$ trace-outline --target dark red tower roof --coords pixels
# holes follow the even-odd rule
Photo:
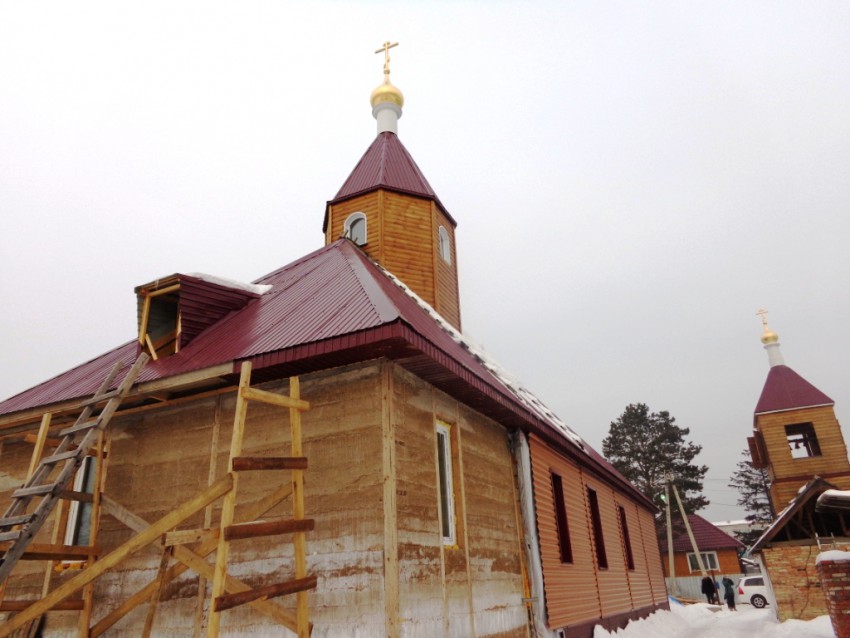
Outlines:
[[[442,204],[420,169],[396,134],[389,132],[383,132],[378,135],[359,161],[334,198],[327,203],[332,204],[382,188],[401,193],[433,200],[455,227],[456,223]],[[323,229],[326,230],[328,218],[327,209]]]
[[[755,414],[758,414],[834,404],[834,401],[803,378],[786,365],[775,365],[770,370],[755,410]]]

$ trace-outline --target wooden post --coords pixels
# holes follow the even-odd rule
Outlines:
[[[208,473],[208,486],[215,481],[217,470],[217,461],[221,419],[221,410],[222,398],[220,394],[216,399],[214,411],[213,426],[210,449],[210,463]],[[203,575],[199,575],[198,586],[198,593],[193,638],[200,638],[201,634],[204,615],[204,603],[206,598],[207,580]],[[204,528],[207,529],[211,527],[213,507],[209,505],[204,512]]]
[[[52,417],[52,414],[48,412],[43,415],[31,459],[27,474],[27,481],[31,478],[42,456]]]
[[[671,485],[681,514],[685,525],[686,530],[695,553],[700,571],[704,577],[707,573],[702,558],[686,513],[682,504],[682,502],[675,484],[671,480]]]
[[[244,361],[242,365],[233,426],[228,471],[232,479],[232,488],[226,495],[223,501],[220,523],[221,532],[219,537],[212,591],[207,634],[208,638],[217,638],[220,631],[221,614],[214,609],[214,600],[225,593],[225,586],[229,545],[222,531],[233,524],[238,484],[238,474],[234,473],[232,467],[232,459],[241,454],[247,410],[247,401],[243,394],[245,389],[250,386],[251,368],[251,361]]]
[[[309,638],[310,632],[308,594],[306,590],[296,592],[296,617],[298,638]],[[297,520],[303,519],[305,515],[304,496],[304,470],[297,469],[292,471],[293,518]],[[307,577],[306,556],[306,532],[300,531],[294,533],[295,579],[303,579]],[[301,418],[300,408],[291,406],[290,411],[291,444],[293,457],[303,457],[302,441]],[[294,376],[289,379],[290,387],[290,398],[294,401],[300,401],[300,381],[298,377]]]
[[[381,367],[382,381],[382,452],[384,536],[384,583],[385,629],[387,638],[399,638],[399,575],[398,552],[397,497],[396,449],[396,435],[392,409],[393,393],[393,373],[390,363],[384,362]]]
[[[96,450],[95,463],[95,480],[93,484],[93,496],[92,507],[90,511],[90,532],[88,545],[93,547],[98,545],[101,509],[101,497],[105,482],[105,461],[106,457],[105,450],[106,440],[104,431],[100,431]],[[94,583],[92,582],[84,586],[82,594],[83,602],[83,610],[79,619],[78,626],[79,636],[88,638],[94,601]],[[87,559],[86,565],[91,565],[96,559],[95,554],[90,554]]]
[[[673,546],[673,537],[671,515],[671,509],[669,489],[670,481],[668,476],[665,482],[665,493],[664,497],[666,506],[665,510],[666,514],[667,539],[668,543],[668,569],[671,585],[671,593],[677,595],[675,584],[675,564]]]

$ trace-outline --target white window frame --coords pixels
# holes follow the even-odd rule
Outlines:
[[[438,229],[438,236],[439,252],[441,257],[447,264],[451,265],[452,261],[452,257],[451,238],[447,230],[444,226],[440,225]]]
[[[706,570],[719,572],[719,562],[717,554],[715,551],[708,551],[704,552],[700,552],[701,557]],[[699,566],[694,552],[689,552],[687,555],[688,565],[691,573],[700,572]]]
[[[443,545],[453,546],[457,544],[452,465],[453,458],[452,454],[451,431],[449,425],[438,421],[435,426],[437,450],[437,476],[438,502],[440,511],[441,531]]]
[[[368,233],[367,218],[364,212],[355,212],[347,217],[344,223],[344,237],[351,239],[356,245],[361,246],[368,244]],[[363,223],[363,241],[361,242],[351,236],[351,226],[361,220]]]

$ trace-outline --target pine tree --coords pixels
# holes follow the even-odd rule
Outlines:
[[[704,477],[708,469],[705,465],[700,466],[691,463],[703,447],[685,440],[690,428],[681,428],[675,424],[675,418],[665,411],[651,413],[645,403],[629,404],[621,416],[610,424],[609,432],[602,444],[603,453],[609,462],[660,508],[664,506],[661,496],[664,490],[665,477],[670,474],[681,496],[685,510],[690,514],[708,505],[710,501],[702,494]]]
[[[733,474],[728,485],[738,491],[740,495],[736,503],[741,506],[747,511],[746,520],[751,523],[760,524],[759,527],[763,527],[772,522],[775,516],[769,494],[770,482],[766,468],[755,468],[751,461],[749,450],[745,448],[741,454],[745,458],[737,463],[737,469]],[[748,546],[752,545],[762,533],[759,529],[742,532],[736,532],[735,536]]]

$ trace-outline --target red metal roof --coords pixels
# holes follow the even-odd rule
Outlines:
[[[816,388],[790,368],[784,365],[779,365],[771,367],[755,410],[755,414],[834,404],[833,400]]]
[[[396,135],[391,132],[381,132],[376,138],[361,158],[334,198],[328,204],[333,204],[381,188],[433,200],[446,215],[453,225],[457,224],[442,204],[415,161]],[[328,222],[326,213],[325,226]]]
[[[505,425],[534,431],[586,467],[631,493],[634,498],[649,508],[653,506],[598,453],[573,435],[569,436],[560,423],[528,399],[527,392],[508,386],[448,327],[433,318],[426,309],[348,239],[341,239],[255,281],[272,288],[202,331],[178,353],[148,364],[139,377],[139,383],[164,378],[232,362],[231,374],[237,373],[241,361],[252,360],[258,378],[275,378],[386,356],[464,403]],[[0,416],[91,395],[117,360],[130,364],[139,349],[135,340],[0,403]]]
[[[688,519],[696,542],[701,552],[722,549],[732,549],[741,550],[746,547],[742,542],[713,525],[708,521],[697,514],[689,514]],[[693,548],[686,530],[680,520],[681,530],[677,529],[674,520],[674,537],[673,544],[674,552],[694,552]],[[667,553],[667,545],[666,538],[667,530],[665,524],[661,538],[662,553]]]

